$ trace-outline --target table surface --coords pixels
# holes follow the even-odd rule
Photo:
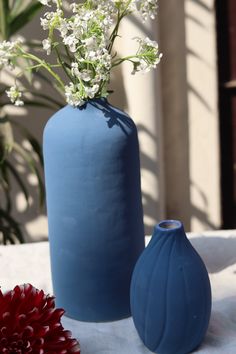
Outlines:
[[[209,327],[204,343],[195,353],[208,354],[208,353],[231,354],[236,354],[236,230],[228,231],[205,232],[201,234],[189,234],[189,238],[193,245],[199,253],[204,261],[209,272],[211,282],[213,299],[212,315]],[[16,284],[31,283],[36,287],[44,290],[48,293],[52,293],[48,242],[41,242],[22,245],[12,246],[0,246],[0,283],[2,290],[12,289]],[[132,318],[110,323],[86,323],[80,322],[64,317],[63,322],[64,327],[71,330],[74,336],[80,340],[82,354],[148,354],[152,353],[144,347],[138,336],[133,324]]]

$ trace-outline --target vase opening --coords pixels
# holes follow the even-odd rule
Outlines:
[[[159,228],[166,230],[175,229],[179,229],[182,225],[180,221],[176,220],[167,220],[163,221],[158,224]]]

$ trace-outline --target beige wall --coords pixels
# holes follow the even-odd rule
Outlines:
[[[187,0],[183,1],[169,0],[161,0],[159,17],[160,21],[162,50],[165,54],[162,67],[162,85],[165,156],[165,169],[167,216],[184,220],[187,228],[196,231],[212,228],[219,228],[221,224],[220,199],[219,143],[219,132],[217,92],[217,68],[215,18],[214,0]]]
[[[136,123],[139,132],[141,167],[141,176],[143,200],[144,212],[144,220],[147,234],[151,233],[156,222],[164,218],[165,214],[165,197],[163,157],[163,142],[161,110],[160,77],[160,66],[156,71],[152,70],[149,74],[142,74],[130,75],[133,67],[128,63],[122,66],[127,105],[127,110]],[[144,38],[148,36],[157,40],[157,22],[148,23],[144,25],[139,19],[133,17],[125,21],[122,28],[122,33],[127,38],[122,43],[120,51],[122,55],[126,55],[131,52],[136,52],[137,48],[137,43],[132,39],[138,36]]]
[[[125,53],[132,48],[131,39],[137,35],[157,37],[164,55],[163,59],[157,70],[146,75],[138,74],[134,76],[130,75],[131,69],[128,64],[117,70],[112,79],[112,87],[116,91],[111,97],[111,102],[128,111],[138,126],[141,152],[143,201],[145,214],[146,233],[151,233],[153,225],[158,221],[164,218],[176,218],[183,221],[187,230],[199,231],[203,229],[218,228],[221,224],[220,213],[218,117],[217,102],[216,46],[214,0],[159,0],[159,15],[158,20],[144,26],[141,22],[134,18],[127,20],[122,29],[122,33],[131,40],[119,41],[117,48],[120,53]],[[33,200],[32,208],[27,212],[19,214],[29,239],[47,238],[47,217],[38,210],[37,203]],[[52,112],[37,109],[20,118],[41,140],[43,126]],[[38,18],[23,31],[25,35],[34,33],[38,37]],[[21,196],[16,191],[16,197],[18,209],[22,209]]]

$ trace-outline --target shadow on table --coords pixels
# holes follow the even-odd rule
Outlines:
[[[209,237],[204,236],[197,238],[193,238],[190,240],[192,244],[197,251],[201,256],[206,266],[209,273],[215,273],[219,272],[228,267],[236,263],[236,238],[234,237],[222,238],[224,237],[213,237],[209,236]]]
[[[229,297],[222,300],[216,301],[213,304],[213,308],[210,322],[206,337],[203,343],[199,349],[199,353],[205,353],[205,349],[207,349],[206,353],[210,352],[215,353],[236,354],[236,335],[235,337],[236,329],[236,297]]]

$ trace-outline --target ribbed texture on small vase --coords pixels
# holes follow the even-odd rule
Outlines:
[[[131,286],[131,310],[136,328],[145,345],[153,352],[161,354],[183,354],[188,353],[197,347],[203,339],[208,326],[211,308],[211,293],[208,275],[205,267],[200,257],[194,249],[186,237],[182,226],[180,222],[178,227],[174,229],[163,229],[158,226],[155,228],[153,236],[148,246],[142,254],[137,263],[133,274]]]

